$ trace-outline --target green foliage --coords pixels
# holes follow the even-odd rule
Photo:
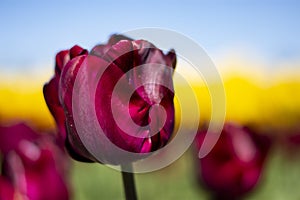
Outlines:
[[[156,199],[161,200],[175,200],[179,199],[200,200],[205,200],[209,199],[209,193],[197,183],[194,161],[190,150],[184,156],[167,168],[154,172],[143,174],[136,174],[135,177],[137,190],[139,199],[144,200],[151,200]],[[296,200],[300,199],[299,181],[300,179],[300,155],[295,154],[292,156],[287,153],[275,149],[275,151],[271,151],[265,166],[264,172],[259,183],[253,192],[246,196],[245,200],[266,200],[264,199],[281,200],[285,199],[292,200]],[[74,200],[82,200],[107,199],[120,200],[124,199],[123,192],[122,178],[120,172],[103,165],[74,162],[72,173],[73,194]]]

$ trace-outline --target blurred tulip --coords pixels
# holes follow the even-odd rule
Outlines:
[[[88,66],[82,73],[88,74],[87,70],[95,67],[99,71],[104,71],[97,83],[95,99],[94,102],[90,102],[91,105],[95,104],[95,109],[98,121],[107,138],[115,145],[127,151],[138,153],[146,153],[157,150],[167,143],[173,131],[174,125],[174,113],[172,71],[175,67],[176,63],[176,55],[172,50],[166,55],[159,49],[147,41],[141,40],[133,40],[121,35],[113,35],[105,45],[98,45],[93,48],[90,54],[85,50],[77,46],[57,54],[56,59],[55,76],[44,87],[44,97],[49,108],[56,121],[62,135],[67,132],[65,141],[66,147],[73,158],[80,161],[90,162],[98,160],[89,153],[80,138],[78,131],[75,126],[72,107],[74,83],[78,73],[82,68],[83,63]],[[112,99],[112,94],[115,86],[125,73],[126,77],[121,84],[126,89],[117,94],[117,98]],[[123,125],[130,124],[128,120],[133,120],[138,128],[128,125],[125,132],[116,122],[115,117],[121,119]],[[113,152],[109,147],[104,145],[98,147],[100,151],[105,151],[106,155],[113,157]],[[134,91],[130,99],[128,109],[126,99],[127,91]],[[164,108],[166,115],[162,114],[159,109],[153,109],[153,106],[160,106]],[[137,68],[145,64],[150,64],[151,69],[145,68],[138,70]],[[145,80],[151,80],[151,84],[139,86]],[[107,162],[113,164],[119,164],[109,158],[105,158]],[[156,63],[165,66],[164,69],[157,67]],[[117,117],[113,113],[111,104],[113,104]],[[94,79],[89,79],[87,84],[92,84]],[[157,126],[163,126],[160,130],[156,131]],[[126,118],[129,109],[130,119]],[[100,133],[94,132],[95,138]],[[148,129],[143,128],[150,124]],[[128,135],[128,130],[133,135]],[[166,123],[161,125],[162,120]],[[165,85],[161,86],[162,81]]]
[[[65,200],[69,198],[66,176],[66,172],[68,163],[63,151],[57,146],[54,135],[46,134],[39,134],[24,124],[17,124],[9,127],[0,127],[0,150],[2,154],[2,170],[1,185],[5,186],[2,187],[0,196],[6,193],[7,198],[12,192],[16,199],[41,200],[53,200],[51,199]]]
[[[12,184],[7,180],[6,179],[5,177],[0,176],[0,199],[3,200],[14,200],[14,194],[15,192]]]
[[[271,143],[270,139],[267,136],[259,135],[253,132],[248,128],[228,123],[224,127],[218,141],[209,154],[205,157],[199,160],[198,161],[198,175],[199,179],[213,194],[214,199],[221,200],[229,200],[240,199],[247,193],[253,189],[258,182],[262,172],[265,159]],[[198,150],[200,148],[206,133],[205,131],[199,131],[199,132],[196,138],[196,146]]]

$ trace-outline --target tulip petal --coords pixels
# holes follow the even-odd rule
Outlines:
[[[60,51],[56,56],[56,60],[55,58],[56,62],[55,69],[56,75],[58,75],[58,77],[61,73],[62,69],[65,65],[70,59],[69,52],[69,50],[62,50],[64,51]]]
[[[34,131],[23,123],[20,123],[15,125],[6,127],[0,126],[0,152],[1,150],[3,154],[6,154],[12,150],[17,149],[19,144],[22,140],[31,140],[29,141],[36,139],[38,136],[35,131]]]
[[[82,143],[78,134],[76,130],[73,117],[72,104],[72,98],[75,80],[78,72],[82,64],[86,57],[86,55],[81,55],[83,56],[78,56],[69,61],[66,66],[65,66],[61,75],[61,81],[59,91],[60,100],[62,105],[63,105],[66,118],[66,126],[68,134],[66,140],[66,147],[71,156],[75,159],[80,161],[91,162],[96,159],[90,154]]]
[[[1,176],[0,177],[0,199],[7,200],[13,200],[15,195],[15,192],[12,184],[7,180],[6,179],[5,177]]]
[[[63,108],[62,107],[59,100],[58,93],[58,89],[59,79],[56,75],[55,77],[51,79],[49,83],[45,84],[43,90],[45,100],[47,105],[57,124],[59,131],[60,140],[65,142],[66,136],[65,117]]]
[[[105,59],[108,63],[112,62],[121,69],[122,69],[124,73],[125,73],[131,69],[134,65],[133,50],[132,42],[127,40],[122,40],[117,43],[111,46],[104,56],[101,58]]]
[[[113,45],[117,44],[119,41],[124,40],[132,41],[132,39],[128,37],[122,35],[114,34],[110,37],[110,38],[107,44],[103,45],[104,44],[97,45],[92,49],[90,54],[93,55],[95,55],[101,58],[103,58],[111,47]]]

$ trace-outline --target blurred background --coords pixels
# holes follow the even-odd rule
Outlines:
[[[216,65],[223,79],[226,95],[226,121],[253,127],[258,133],[269,136],[275,141],[269,152],[257,187],[247,194],[246,199],[300,199],[300,193],[298,189],[300,183],[300,135],[300,105],[300,14],[298,1],[230,1],[184,1],[180,3],[172,1],[153,1],[145,2],[129,0],[125,2],[121,1],[53,1],[49,2],[27,1],[0,1],[0,12],[0,123],[4,126],[22,121],[39,130],[55,131],[55,123],[44,101],[42,87],[52,76],[54,71],[55,55],[58,51],[71,48],[75,43],[90,50],[95,44],[105,43],[111,34],[146,27],[154,27],[170,29],[181,33],[191,38],[204,48]],[[193,152],[191,148],[177,161],[165,169],[156,172],[136,175],[138,196],[142,199],[210,199],[209,192],[198,181]],[[72,199],[124,199],[120,173],[102,165],[81,163],[72,161],[70,176]],[[194,81],[193,85],[198,97],[204,124],[210,120],[210,98],[205,85],[200,81]],[[181,86],[175,83],[175,90],[184,90]]]

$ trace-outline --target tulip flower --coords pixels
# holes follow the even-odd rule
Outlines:
[[[248,128],[228,123],[224,127],[218,141],[209,154],[205,157],[201,159],[198,159],[198,176],[201,183],[209,189],[213,194],[215,199],[224,200],[232,200],[241,198],[255,187],[258,182],[262,172],[264,163],[271,143],[269,138],[265,136],[257,134]],[[196,147],[199,149],[207,132],[200,130],[196,138]]]
[[[59,52],[56,57],[55,75],[44,87],[44,97],[49,108],[56,121],[61,134],[65,141],[66,147],[73,158],[80,161],[89,162],[98,161],[87,149],[81,140],[74,122],[74,114],[72,108],[74,82],[84,62],[89,62],[88,56],[94,57],[97,61],[97,66],[92,66],[101,70],[106,69],[102,76],[98,81],[95,98],[95,102],[89,102],[95,104],[95,108],[98,121],[107,138],[115,145],[127,151],[137,153],[148,153],[164,146],[168,141],[173,131],[174,123],[174,106],[173,102],[174,94],[172,90],[172,75],[171,70],[162,70],[161,68],[153,66],[151,69],[138,71],[137,67],[147,64],[161,64],[173,70],[176,64],[176,58],[175,54],[172,50],[166,55],[152,44],[143,40],[133,40],[121,35],[113,35],[105,45],[98,45],[94,47],[90,53],[78,46],[74,46],[69,50]],[[117,94],[117,98],[113,99],[114,108],[117,113],[119,118],[123,118],[123,124],[127,123],[125,116],[127,116],[129,111],[131,120],[133,120],[138,127],[145,126],[151,122],[163,127],[156,132],[151,134],[150,133],[157,129],[151,125],[147,130],[130,126],[126,127],[126,131],[119,127],[115,120],[116,116],[114,115],[111,107],[112,95],[114,87],[124,74],[128,75],[127,79],[123,81],[123,85],[126,89],[135,91],[130,98],[129,107],[126,107],[125,96],[128,94]],[[150,112],[152,105],[158,105],[163,107],[166,112],[165,124],[161,125],[161,112]],[[111,161],[109,156],[113,157],[113,151],[105,146],[99,146],[100,151],[107,152],[106,162],[112,164],[119,164],[115,161]],[[139,86],[143,79],[151,79],[152,85]],[[159,85],[162,80],[171,88]],[[97,136],[98,133],[92,133]],[[128,130],[131,132],[129,136]]]
[[[55,75],[44,87],[44,96],[49,109],[56,121],[61,136],[70,155],[76,160],[86,162],[95,162],[125,166],[123,159],[130,163],[131,161],[115,152],[115,147],[139,155],[155,151],[168,143],[174,128],[174,97],[172,76],[176,63],[176,56],[173,50],[165,54],[148,41],[142,40],[133,40],[122,35],[112,35],[107,44],[96,45],[90,52],[78,46],[74,46],[69,50],[59,52],[56,57]],[[75,99],[73,95],[78,81],[80,86],[88,87],[95,84],[95,98],[84,98],[84,102],[88,101],[87,106],[82,108],[82,115],[89,119],[79,127],[75,122],[75,115],[79,114],[74,112],[73,107],[79,105],[73,105]],[[82,132],[77,128],[89,129],[89,121],[94,122],[94,118],[90,116],[89,105],[94,105],[95,117],[101,128],[101,132],[90,129],[87,143],[82,140],[87,134]],[[135,199],[133,178],[130,173],[122,172],[127,199]],[[103,156],[100,160],[87,146],[92,146]],[[89,75],[89,78],[82,79],[80,75]],[[94,145],[95,140],[100,141],[100,144]],[[118,85],[122,88],[114,92]],[[96,78],[101,71],[101,77]]]
[[[58,199],[63,200],[69,198],[67,184],[65,175],[67,164],[66,158],[63,152],[56,143],[54,135],[46,134],[39,134],[25,124],[18,124],[8,127],[0,127],[0,151],[2,154],[2,174],[0,177],[1,190],[0,195],[7,196],[13,196],[17,199],[40,200],[47,200]]]

